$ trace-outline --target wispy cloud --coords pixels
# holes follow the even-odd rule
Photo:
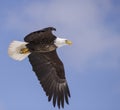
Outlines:
[[[8,16],[8,17],[7,21],[5,25],[9,28],[25,30],[31,30],[44,27],[45,26],[53,25],[53,26],[57,27],[59,32],[56,32],[56,34],[63,33],[62,36],[68,36],[70,37],[68,38],[73,40],[73,45],[67,54],[71,54],[70,57],[74,56],[77,59],[73,59],[74,65],[77,61],[78,65],[83,65],[85,62],[84,66],[88,64],[85,64],[91,59],[92,59],[97,56],[98,57],[102,57],[103,54],[108,54],[106,55],[110,57],[109,60],[111,60],[111,65],[109,61],[104,62],[103,60],[103,65],[109,65],[113,66],[113,62],[114,60],[117,64],[117,58],[118,60],[120,54],[119,50],[120,46],[120,41],[119,32],[115,30],[117,28],[115,27],[113,29],[113,25],[115,26],[115,24],[110,23],[109,28],[105,21],[108,17],[112,17],[112,13],[116,12],[115,6],[112,4],[111,0],[103,0],[99,1],[97,0],[77,1],[79,0],[73,1],[67,1],[62,0],[60,1],[52,0],[52,1],[45,3],[47,2],[42,2],[36,1],[38,2],[32,2],[24,6],[19,9],[19,13],[17,10],[13,10]]]

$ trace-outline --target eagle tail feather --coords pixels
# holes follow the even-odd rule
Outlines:
[[[9,56],[15,60],[21,61],[27,57],[30,53],[29,49],[26,47],[26,44],[29,44],[27,42],[15,41],[11,42],[11,44],[9,45],[8,52]]]

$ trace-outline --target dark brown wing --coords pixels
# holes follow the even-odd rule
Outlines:
[[[54,50],[54,51],[46,53],[44,53],[34,52],[29,55],[29,60],[32,65],[33,69],[33,70],[36,74],[43,88],[46,93],[46,94],[48,97],[48,101],[52,101],[50,100],[53,99],[53,102],[54,108],[57,102],[58,107],[62,106],[64,109],[64,99],[68,105],[69,104],[68,99],[69,96],[70,98],[70,94],[66,79],[65,78],[65,74],[63,64],[60,60],[57,55],[56,50]]]
[[[30,42],[36,43],[45,42],[47,41],[43,41],[49,38],[49,41],[52,41],[56,38],[52,33],[53,30],[57,30],[56,29],[52,27],[48,27],[41,30],[37,31],[31,33],[26,36],[25,36],[24,40],[25,42],[29,42],[32,43]]]

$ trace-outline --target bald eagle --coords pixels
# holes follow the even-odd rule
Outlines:
[[[52,33],[53,29],[54,31],[57,30],[53,27],[48,27],[41,30],[36,31],[31,33],[26,36],[25,35],[24,41],[26,42],[17,41],[13,41],[10,45],[8,49],[8,53],[10,57],[16,60],[20,61],[27,57],[27,55],[32,66],[33,71],[35,72],[38,79],[43,88],[43,89],[46,93],[46,96],[48,96],[48,101],[53,101],[53,106],[55,107],[57,103],[58,108],[62,107],[63,109],[64,107],[64,102],[65,100],[67,104],[69,104],[68,97],[70,97],[70,93],[69,89],[65,76],[64,66],[62,62],[59,58],[56,51],[57,48],[66,45],[71,45],[72,43],[72,42],[66,39],[57,37]]]

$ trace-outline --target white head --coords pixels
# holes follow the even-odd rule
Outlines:
[[[65,45],[71,45],[73,43],[71,41],[66,39],[57,37],[54,42],[54,43],[57,47],[61,47]]]

